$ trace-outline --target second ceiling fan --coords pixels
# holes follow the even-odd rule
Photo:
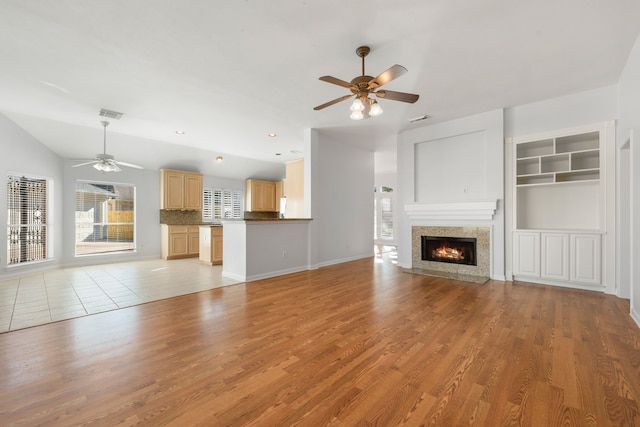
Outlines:
[[[401,76],[407,73],[407,69],[400,65],[396,64],[375,77],[369,76],[365,74],[365,58],[369,53],[371,49],[367,46],[361,46],[356,49],[356,54],[362,58],[362,75],[356,77],[349,82],[330,76],[323,76],[318,79],[350,89],[351,93],[315,107],[314,110],[320,110],[353,97],[354,100],[351,106],[351,119],[358,120],[382,114],[382,109],[375,99],[369,98],[369,94],[373,94],[379,98],[410,103],[415,103],[418,99],[420,95],[408,93],[385,90],[379,90],[380,87]]]

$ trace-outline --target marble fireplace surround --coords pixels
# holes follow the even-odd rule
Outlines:
[[[412,226],[412,268],[410,272],[478,283],[484,283],[490,278],[491,249],[490,244],[490,227],[444,226]],[[476,238],[477,266],[427,261],[421,259],[421,236]]]

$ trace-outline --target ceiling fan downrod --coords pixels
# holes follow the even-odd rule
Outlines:
[[[107,155],[106,154],[106,128],[109,124],[109,122],[107,121],[100,121],[103,127],[103,154]]]

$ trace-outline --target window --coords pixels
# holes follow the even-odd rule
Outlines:
[[[15,265],[29,262],[45,260],[48,256],[47,249],[47,208],[49,181],[44,178],[37,178],[14,175],[8,175],[7,190],[8,226],[7,265]]]
[[[203,191],[203,221],[209,221],[219,219],[242,219],[242,192],[238,190],[205,188]]]
[[[76,181],[75,240],[75,250],[76,256],[131,251],[135,250],[135,189],[133,185],[123,184]]]
[[[375,226],[374,233],[374,241],[394,242],[394,226],[393,203],[393,199],[392,195],[393,189],[389,187],[383,186],[380,191],[375,193],[374,206],[374,222]]]

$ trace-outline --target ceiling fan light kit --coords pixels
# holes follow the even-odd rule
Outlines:
[[[410,103],[414,103],[419,99],[419,95],[408,93],[383,90],[379,90],[380,87],[405,74],[408,70],[402,66],[396,64],[383,72],[374,78],[365,74],[365,58],[369,53],[371,49],[367,46],[361,46],[356,49],[356,54],[362,58],[362,75],[356,77],[349,82],[330,76],[323,76],[318,79],[350,89],[352,93],[333,100],[314,108],[314,110],[320,110],[332,105],[348,99],[354,97],[353,101],[350,108],[351,112],[350,118],[354,120],[359,120],[373,116],[377,116],[382,115],[383,111],[380,105],[375,99],[369,98],[370,94],[380,98]]]
[[[104,173],[107,172],[118,172],[122,169],[118,166],[124,166],[139,169],[143,169],[143,167],[138,165],[115,160],[114,156],[106,153],[106,128],[109,124],[108,120],[100,122],[103,127],[103,153],[96,155],[95,159],[82,163],[71,166],[74,167],[78,167],[88,165],[92,165],[95,169]]]

